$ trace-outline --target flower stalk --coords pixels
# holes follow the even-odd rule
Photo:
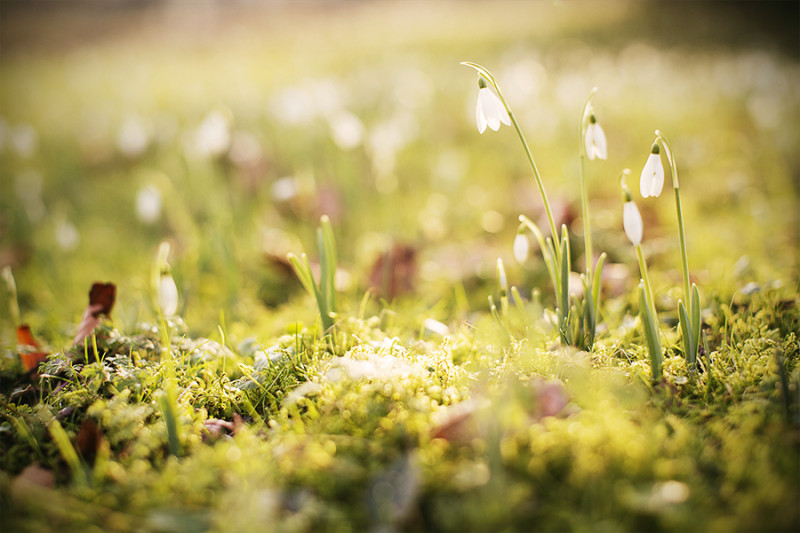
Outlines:
[[[461,64],[472,68],[478,72],[483,79],[491,85],[503,105],[514,128],[521,142],[534,177],[537,187],[542,198],[553,239],[557,239],[557,234],[556,227],[549,202],[544,187],[542,180],[528,144],[514,115],[512,110],[504,97],[494,76],[485,68],[473,62],[462,62]]]
[[[635,249],[640,270],[641,278],[638,289],[639,299],[639,311],[644,326],[651,366],[652,378],[654,382],[660,381],[662,374],[663,352],[660,337],[657,312],[654,295],[650,281],[648,271],[641,244],[643,226],[641,216],[625,183],[625,176],[629,173],[629,169],[624,169],[620,182],[624,204],[623,217],[623,224],[625,232]]]
[[[700,302],[699,291],[695,284],[690,283],[684,221],[683,216],[677,167],[671,146],[667,138],[660,130],[656,130],[655,146],[661,145],[666,156],[671,173],[674,192],[681,253],[681,266],[683,282],[683,299],[679,301],[679,317],[682,341],[685,356],[690,371],[694,372],[696,367],[700,336]]]
[[[582,346],[589,350],[593,344],[599,311],[600,291],[600,280],[606,255],[602,253],[597,262],[593,267],[593,251],[591,227],[585,173],[585,157],[607,159],[607,146],[604,132],[598,123],[592,110],[591,101],[597,90],[596,86],[590,92],[586,99],[581,114],[579,123],[580,155],[580,169],[579,176],[581,195],[581,203],[584,232],[585,279],[583,279],[585,299],[581,314],[583,321],[581,325],[583,330],[580,336],[583,340]]]
[[[522,261],[527,254],[527,243],[524,239],[525,228],[530,229],[536,237],[552,282],[556,300],[559,335],[563,343],[588,350],[593,345],[599,308],[600,279],[606,254],[601,255],[596,264],[592,265],[593,257],[589,211],[584,172],[584,157],[605,159],[607,155],[605,134],[591,111],[591,99],[596,89],[591,90],[582,110],[579,125],[580,154],[581,168],[580,174],[581,200],[584,224],[586,271],[581,277],[584,289],[584,298],[570,298],[569,281],[572,265],[568,230],[564,224],[559,235],[542,179],[529,146],[514,115],[495,78],[486,68],[471,62],[461,62],[477,71],[479,75],[479,94],[476,109],[476,119],[479,132],[483,133],[487,126],[494,130],[499,129],[501,123],[513,125],[521,143],[543,202],[551,234],[547,238],[529,218],[520,215],[521,224],[514,244],[515,257]]]

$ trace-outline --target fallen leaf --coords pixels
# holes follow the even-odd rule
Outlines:
[[[540,379],[534,379],[532,384],[535,388],[534,395],[536,402],[536,406],[532,414],[537,421],[541,421],[543,418],[556,416],[568,413],[564,410],[568,405],[570,401],[569,395],[562,382],[556,380],[544,381]]]
[[[109,315],[115,302],[116,292],[116,286],[112,283],[99,283],[95,282],[92,286],[89,293],[90,301],[90,306],[97,305],[101,305],[101,307],[97,314],[102,314]]]
[[[115,301],[116,291],[116,286],[112,283],[94,283],[91,288],[89,295],[89,305],[85,311],[73,341],[76,345],[83,341],[86,337],[90,336],[100,322],[101,316],[105,315],[109,316]]]
[[[47,353],[43,352],[38,344],[33,337],[29,327],[26,323],[17,327],[17,339],[19,355],[23,364],[28,372],[37,370],[40,363],[46,360]]]
[[[380,255],[373,265],[369,279],[371,288],[380,296],[388,300],[392,300],[398,296],[412,292],[415,288],[417,272],[416,249],[408,245],[395,243],[390,250]]]
[[[55,487],[55,477],[52,471],[41,467],[40,463],[36,462],[26,467],[20,474],[15,477],[11,484],[11,491],[13,495],[19,496],[21,492],[26,492],[32,488],[46,488],[51,489]]]

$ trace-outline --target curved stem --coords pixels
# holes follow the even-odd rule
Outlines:
[[[638,260],[643,281],[644,281],[647,298],[649,302],[650,311],[653,317],[657,317],[654,296],[648,275],[647,266],[643,254],[641,244],[635,245]]]
[[[585,132],[584,128],[592,97],[598,89],[596,87],[592,89],[587,97],[582,110],[579,125],[579,134],[580,172],[579,176],[581,193],[581,203],[584,226],[585,249],[584,251],[587,275],[591,286],[593,254],[588,204],[587,191],[585,180]]]
[[[522,144],[531,168],[544,205],[552,236],[555,242],[558,236],[550,205],[544,188],[542,180],[529,147],[519,126],[510,108],[498,88],[498,94],[509,115],[510,120],[514,126]]]
[[[488,69],[472,62],[463,62],[460,64],[473,68],[492,85],[506,110],[522,144],[531,168],[545,208],[553,240],[557,242],[558,236],[550,205],[544,189],[543,183],[529,147],[511,109],[503,95],[495,78]],[[560,263],[560,257],[556,258]],[[557,249],[556,253],[559,253]]]
[[[660,130],[655,130],[656,137],[661,143],[665,150],[670,167],[674,189],[681,251],[684,298],[685,302],[686,300],[689,313],[692,317],[690,283],[689,278],[688,259],[686,246],[685,232],[679,188],[679,182],[677,168],[669,142]]]

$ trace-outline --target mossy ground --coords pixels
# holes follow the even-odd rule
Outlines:
[[[800,71],[783,13],[697,7],[591,2],[561,5],[512,3],[431,4],[423,19],[393,3],[230,11],[144,9],[130,19],[112,11],[76,11],[61,19],[17,7],[1,20],[5,50],[0,62],[0,258],[16,275],[16,295],[3,286],[0,371],[0,530],[19,531],[796,531],[800,526],[800,309],[798,266],[798,133]],[[516,141],[506,128],[479,136],[471,120],[477,86],[462,59],[490,65],[523,125],[553,202],[573,235],[574,271],[583,267],[576,123],[583,99],[596,84],[595,111],[609,138],[609,161],[586,162],[595,247],[609,254],[598,338],[589,353],[559,345],[546,271],[539,257],[516,265],[510,255],[519,213],[536,218],[541,204]],[[690,372],[681,354],[676,312],[681,282],[671,193],[639,203],[645,219],[645,243],[665,347],[664,378],[653,384],[634,291],[638,281],[635,257],[621,229],[618,171],[643,165],[656,127],[670,135],[679,162],[691,275],[701,289],[704,339],[699,370]],[[331,217],[342,269],[336,329],[321,340],[315,306],[283,261],[286,253],[313,249],[313,231],[322,212]],[[169,262],[181,295],[179,317],[160,322],[149,279],[159,242],[173,244]],[[404,295],[364,298],[387,287],[373,283],[376,257],[399,242],[414,250]],[[90,284],[98,279],[117,284],[117,305],[86,343],[72,344]],[[501,328],[487,310],[498,256],[526,299]],[[33,378],[24,372],[13,332],[23,320],[50,356]],[[210,116],[223,117],[230,139],[220,152],[210,148],[202,126]],[[161,196],[161,209],[154,220],[137,215],[136,197],[150,186]],[[5,311],[17,301],[21,317]]]

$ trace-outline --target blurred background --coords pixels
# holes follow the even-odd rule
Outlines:
[[[397,308],[421,309],[447,323],[485,310],[498,256],[506,262],[510,280],[528,294],[537,286],[550,297],[545,269],[538,254],[519,266],[510,254],[519,214],[539,218],[542,205],[519,142],[511,127],[479,135],[474,121],[477,75],[458,62],[472,60],[494,72],[528,139],[559,219],[573,230],[574,269],[582,270],[578,123],[585,98],[595,85],[594,111],[608,138],[608,160],[586,162],[595,246],[610,255],[608,295],[622,309],[639,277],[633,252],[621,228],[620,171],[630,167],[629,187],[635,190],[657,128],[671,139],[680,173],[691,272],[705,294],[729,296],[750,282],[797,285],[800,170],[800,2],[622,2],[612,1],[458,2],[194,2],[179,1],[15,2],[0,1],[0,267],[10,266],[16,280],[22,318],[50,343],[68,337],[84,308],[92,281],[110,281],[119,285],[115,321],[124,332],[153,317],[150,277],[160,241],[171,243],[170,263],[181,295],[181,312],[192,330],[208,336],[221,322],[266,335],[277,334],[292,320],[313,321],[315,311],[285,262],[287,252],[315,254],[314,233],[321,213],[331,216],[337,238],[346,311],[354,314],[367,287]],[[636,198],[645,220],[644,243],[657,291],[669,298],[680,284],[679,251],[670,178],[660,199]],[[11,342],[13,329],[3,298],[3,344]]]

